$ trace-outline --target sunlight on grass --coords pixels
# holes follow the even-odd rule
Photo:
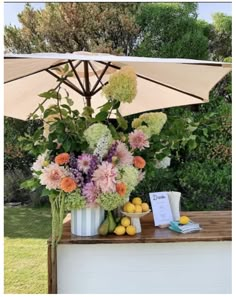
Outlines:
[[[47,294],[47,240],[50,235],[51,229],[50,209],[42,208],[38,209],[26,208],[4,208],[4,215],[4,280],[5,294],[11,293],[12,294]]]

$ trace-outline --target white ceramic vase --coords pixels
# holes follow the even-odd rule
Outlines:
[[[169,200],[172,213],[173,217],[173,220],[179,220],[180,216],[180,202],[181,194],[180,192],[170,191],[171,192],[167,192]]]
[[[99,206],[97,207],[86,208],[80,209],[72,209],[71,212],[71,233],[75,235],[82,236],[90,236],[97,235],[98,233],[98,229],[100,225],[104,219],[105,212],[104,209]]]

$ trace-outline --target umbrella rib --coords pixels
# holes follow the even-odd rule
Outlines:
[[[73,84],[69,81],[67,80],[63,80],[63,83],[68,86],[72,89],[78,93],[82,96],[84,96],[83,92],[79,89]],[[49,69],[46,70],[46,71],[56,78],[60,80],[61,78],[54,73]]]
[[[92,64],[92,62],[91,64],[89,60],[89,64],[96,76],[98,80],[97,81],[94,85],[91,91],[92,94],[94,94],[94,92],[99,83],[101,83],[102,87],[105,85],[101,82],[103,81],[101,81],[107,70],[110,65],[111,62],[108,62],[100,75],[99,77],[98,75]]]
[[[17,80],[20,79],[36,74],[41,72],[46,71],[49,69],[54,68],[58,66],[60,66],[67,63],[67,60],[66,62],[62,62],[54,65],[52,65],[46,68],[41,69],[31,73],[24,75],[21,76],[10,80],[4,82],[4,84],[12,82]]]
[[[108,82],[105,83],[94,91],[92,94],[93,95],[94,95],[100,91],[104,86],[108,84]]]
[[[176,91],[186,95],[189,95],[193,97],[202,101],[204,101],[204,98],[201,97],[196,95],[179,89],[163,83],[152,79],[141,75],[140,74],[136,74],[137,76],[138,77],[143,79],[154,83],[165,87]],[[112,67],[116,69],[120,69],[120,67],[111,64],[110,67]],[[107,63],[100,61],[99,61],[98,62],[104,65]]]
[[[79,76],[77,72],[76,71],[76,67],[80,66],[78,65],[83,61],[81,60],[76,66],[75,68],[71,60],[68,60],[71,67],[80,85],[85,95],[86,92]]]

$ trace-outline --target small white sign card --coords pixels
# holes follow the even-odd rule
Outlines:
[[[149,193],[151,203],[152,207],[152,210],[154,218],[154,222],[155,226],[164,225],[169,224],[173,219],[173,217],[169,201],[168,194],[165,192],[155,192],[153,193]]]

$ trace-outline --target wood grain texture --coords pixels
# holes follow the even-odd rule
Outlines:
[[[167,228],[162,229],[154,226],[153,217],[152,213],[149,214],[141,219],[142,232],[133,236],[123,235],[125,236],[118,236],[111,234],[104,236],[99,235],[88,237],[76,236],[71,234],[70,225],[70,215],[69,213],[65,219],[64,224],[63,235],[60,244],[79,244],[120,243],[124,244],[131,243],[154,243],[177,242],[211,241],[226,241],[232,240],[232,211],[195,211],[191,212],[182,212],[181,215],[187,215],[193,221],[200,224],[203,229],[199,232],[187,234],[180,234],[172,231]]]

